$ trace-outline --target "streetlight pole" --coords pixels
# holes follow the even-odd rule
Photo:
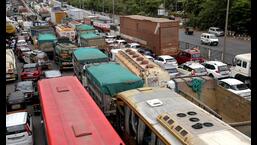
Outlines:
[[[230,0],[227,0],[227,5],[226,16],[225,27],[224,42],[223,50],[222,57],[222,58],[223,63],[225,59],[226,45],[227,30],[228,20],[229,8],[229,4]]]
[[[112,20],[113,18],[113,24],[114,22],[114,0],[112,0],[113,13]]]

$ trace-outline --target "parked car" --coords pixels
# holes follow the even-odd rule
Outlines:
[[[178,71],[177,66],[176,66],[172,64],[160,64],[161,67],[168,72],[171,78],[174,78],[179,76],[180,74]]]
[[[22,82],[18,82],[15,86],[15,91],[22,91],[25,95],[26,102],[31,102],[35,101],[35,99],[38,95],[37,89],[37,85],[32,82],[34,81],[20,81]]]
[[[12,92],[8,94],[7,99],[7,110],[8,112],[13,111],[24,109],[26,109],[25,96],[25,94],[21,91],[14,91],[16,92]]]
[[[193,49],[188,49],[180,51],[180,53],[175,57],[177,61],[178,64],[181,64],[189,61],[193,61],[197,62],[202,63],[206,60],[202,57],[201,56],[200,50],[197,48],[191,48]]]
[[[185,27],[185,34],[189,35],[193,35],[194,30],[193,29],[192,27]]]
[[[60,71],[58,70],[47,70],[49,71],[44,71],[44,78],[48,79],[51,78],[61,77],[62,75]]]
[[[29,64],[24,64],[22,70],[21,74],[21,78],[22,82],[24,80],[39,80],[41,75],[41,69],[37,63],[31,63]]]
[[[199,63],[195,62],[188,62],[181,64],[178,68],[178,70],[184,74],[184,75],[189,76],[198,76],[207,75],[207,72],[204,66]]]
[[[208,31],[208,33],[213,34],[217,36],[224,36],[224,31],[217,27],[210,27]]]
[[[144,55],[145,57],[153,62],[154,62],[155,59],[151,56],[147,55]]]
[[[161,55],[157,57],[156,58],[155,62],[158,64],[171,64],[177,67],[178,65],[177,61],[174,57],[167,55]]]
[[[223,79],[219,81],[219,85],[223,87],[229,91],[230,91],[243,97],[249,100],[251,100],[251,89],[250,89],[242,82],[234,78],[226,78],[228,79]]]
[[[6,145],[32,145],[33,143],[33,124],[31,115],[27,112],[20,112],[16,113],[6,114]]]
[[[224,63],[219,61],[207,61],[203,63],[202,62],[203,67],[204,65],[207,71],[209,76],[214,78],[217,79],[225,78],[230,77],[230,71],[227,65],[227,64]]]
[[[206,44],[211,46],[214,45],[212,46],[217,46],[219,42],[218,38],[213,34],[206,33],[202,33],[200,38],[201,44]]]

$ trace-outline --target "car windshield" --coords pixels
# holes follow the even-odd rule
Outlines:
[[[212,39],[217,39],[217,37],[213,35],[208,36]]]
[[[200,58],[200,53],[195,53],[197,54],[192,54],[192,58]]]
[[[170,68],[172,69],[167,69],[168,73],[178,73],[177,69],[175,68]]]
[[[249,88],[244,84],[239,84],[237,85],[233,85],[232,84],[231,89],[236,90],[245,90]]]
[[[217,28],[216,31],[223,31],[219,28]]]
[[[219,71],[229,71],[228,67],[226,66],[228,65],[223,65],[225,66],[220,66],[218,67]]]
[[[24,68],[24,72],[32,72],[37,70],[37,68]]]
[[[15,125],[17,126],[6,127],[6,135],[16,134],[19,133],[25,132],[25,126],[23,125]]]
[[[202,73],[206,72],[205,68],[201,67],[197,68],[194,69],[196,73]]]

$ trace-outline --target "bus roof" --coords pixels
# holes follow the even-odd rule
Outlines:
[[[44,119],[46,130],[46,134],[49,145],[91,145],[124,145],[123,141],[115,131],[109,122],[88,93],[75,76],[71,76],[58,77],[60,78],[44,79],[39,81],[38,84],[42,110],[42,114]]]
[[[175,92],[170,90],[166,88],[141,88],[137,89],[124,92],[118,94],[118,98],[124,101],[141,119],[143,118],[144,122],[154,131],[156,135],[161,136],[165,141],[165,143],[178,145],[179,144],[204,145],[228,145],[232,144],[237,145],[247,145],[251,144],[251,139],[217,118],[207,112]]]

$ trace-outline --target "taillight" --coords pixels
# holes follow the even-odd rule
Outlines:
[[[191,74],[194,76],[195,76],[195,70],[192,70]]]

